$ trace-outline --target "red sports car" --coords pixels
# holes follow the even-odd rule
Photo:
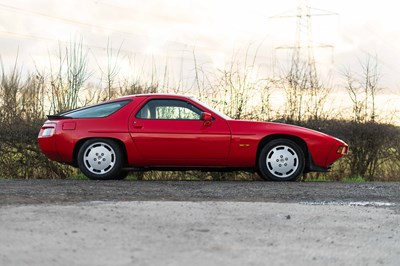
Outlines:
[[[198,169],[207,171],[218,170],[249,170],[257,173],[266,180],[287,181],[295,180],[305,172],[316,171],[328,171],[331,164],[348,152],[348,145],[342,141],[331,136],[305,128],[277,123],[233,120],[191,97],[165,94],[146,94],[122,97],[103,103],[49,116],[40,131],[38,138],[39,145],[43,153],[50,159],[78,167],[89,179],[123,179],[129,171],[156,170],[181,170]]]

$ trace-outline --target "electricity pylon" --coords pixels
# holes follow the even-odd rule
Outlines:
[[[299,0],[295,14],[289,11],[283,14],[269,17],[273,19],[296,18],[296,34],[295,42],[291,44],[277,47],[274,49],[289,49],[292,51],[291,56],[291,63],[289,71],[285,77],[289,84],[290,88],[290,92],[288,96],[289,106],[289,118],[300,120],[303,112],[303,98],[306,94],[310,102],[307,110],[312,112],[314,116],[317,116],[318,110],[311,111],[310,109],[318,108],[319,102],[317,95],[320,88],[314,53],[314,48],[328,48],[333,49],[333,45],[325,44],[316,44],[313,42],[312,25],[312,16],[324,16],[339,15],[335,13],[310,7],[307,0]]]

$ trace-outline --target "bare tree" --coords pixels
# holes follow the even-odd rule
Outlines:
[[[256,48],[254,55],[250,55],[250,45],[247,47],[243,63],[237,58],[239,53],[236,54],[231,61],[224,69],[219,71],[220,73],[217,84],[214,89],[217,102],[214,103],[215,106],[222,106],[222,111],[228,115],[235,119],[239,119],[251,116],[253,112],[250,107],[253,103],[260,100],[255,98],[260,95],[256,93],[259,89],[265,79],[261,79],[257,77],[257,69],[256,60],[261,44]]]
[[[88,60],[87,62],[88,50],[83,48],[82,40],[78,41],[70,42],[70,44],[63,49],[60,44],[59,49],[59,62],[57,73],[51,73],[51,93],[50,97],[52,105],[51,107],[52,111],[58,113],[66,110],[73,109],[78,107],[79,95],[84,83],[90,75],[87,69]]]
[[[117,92],[116,89],[115,84],[116,78],[120,72],[120,68],[119,64],[120,54],[123,43],[122,43],[116,51],[116,55],[115,53],[115,49],[113,49],[112,45],[109,40],[108,40],[106,52],[107,54],[107,65],[105,69],[104,69],[99,65],[100,70],[102,74],[102,76],[105,76],[106,87],[105,89],[106,93],[105,97],[100,100],[108,100],[114,97]]]
[[[275,86],[276,81],[269,79],[264,79],[259,81],[259,85],[257,89],[260,99],[260,108],[255,109],[260,111],[256,114],[256,119],[266,121],[270,120],[273,118],[271,98],[272,93]]]
[[[18,54],[17,56],[14,65],[10,73],[6,73],[1,56],[0,58],[1,72],[0,95],[0,121],[4,122],[9,124],[16,120],[20,115],[19,101],[18,94],[22,86],[21,81],[21,74],[18,68]]]
[[[353,118],[356,122],[360,122],[375,121],[377,116],[376,109],[376,98],[377,94],[381,89],[379,86],[379,82],[380,76],[378,64],[377,59],[369,56],[364,63],[360,62],[362,69],[362,74],[358,75],[353,73],[349,68],[342,72],[342,74],[345,79],[346,84],[345,86],[353,105],[352,112],[353,110]]]
[[[42,119],[45,115],[45,100],[46,88],[45,79],[44,75],[38,72],[30,75],[26,81],[20,92],[20,97],[22,117],[26,122]]]
[[[290,68],[286,71],[284,70],[280,80],[280,85],[284,90],[286,98],[286,119],[292,121],[300,121],[310,119],[316,120],[321,118],[324,105],[331,90],[328,87],[323,85],[319,79],[315,65],[305,60],[301,60],[296,57],[296,60],[292,59]]]

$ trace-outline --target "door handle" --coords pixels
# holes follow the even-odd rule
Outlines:
[[[134,120],[133,125],[134,123],[133,127],[137,129],[139,129],[143,128],[143,125],[137,124],[136,120],[135,122]]]

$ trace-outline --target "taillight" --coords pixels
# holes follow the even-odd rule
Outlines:
[[[346,146],[339,146],[336,152],[339,154],[344,155],[348,154],[348,147]]]
[[[55,131],[55,128],[53,127],[46,127],[48,128],[43,128],[41,136],[44,137],[49,137],[53,135]]]

